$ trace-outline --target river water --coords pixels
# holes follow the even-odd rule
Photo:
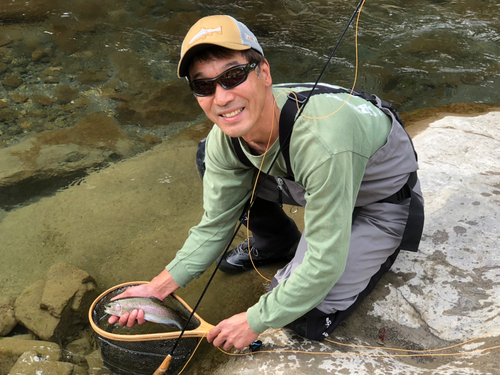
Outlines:
[[[63,260],[86,270],[96,279],[103,290],[121,282],[149,279],[171,259],[201,214],[201,183],[194,168],[194,154],[197,140],[204,136],[210,127],[183,80],[175,77],[180,45],[187,30],[201,16],[227,13],[248,25],[258,38],[270,63],[275,83],[315,81],[358,3],[345,0],[216,1],[98,0],[0,0],[0,179],[6,168],[5,151],[22,145],[32,137],[45,137],[45,145],[66,146],[72,142],[88,150],[100,150],[106,155],[91,166],[49,176],[37,170],[26,179],[0,181],[0,238],[3,260],[0,265],[0,293],[15,296],[43,275],[49,266]],[[351,26],[321,80],[350,88],[356,78],[356,86],[392,102],[401,113],[457,103],[500,104],[500,3],[492,0],[392,0],[377,2],[368,0],[363,6],[357,30],[359,62],[356,76],[356,20]],[[252,276],[242,276],[230,281],[224,278],[217,281],[225,290],[209,298],[201,310],[208,321],[214,323],[253,304],[265,287]],[[185,300],[194,304],[207,280],[202,278],[184,292]],[[119,138],[128,140],[127,148],[106,148],[117,136],[110,128],[121,131]],[[151,179],[151,187],[136,187],[136,178]],[[150,149],[149,164],[141,164],[140,154]],[[241,302],[239,285],[245,285],[247,300]],[[71,161],[85,159],[81,148]],[[219,308],[221,297],[225,302],[224,309]],[[170,160],[157,160],[169,154]],[[66,133],[80,127],[80,132]]]

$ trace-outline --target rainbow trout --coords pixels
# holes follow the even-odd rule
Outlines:
[[[132,298],[127,298],[121,299],[108,303],[105,307],[105,312],[111,315],[121,316],[126,313],[130,313],[135,309],[142,309],[144,312],[144,317],[146,321],[165,324],[174,327],[175,325],[180,331],[183,327],[183,323],[179,317],[170,309],[165,306],[157,298],[134,297]]]

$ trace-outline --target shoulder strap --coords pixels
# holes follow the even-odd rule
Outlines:
[[[289,146],[291,134],[293,129],[294,121],[298,107],[302,106],[309,95],[310,90],[307,90],[288,95],[288,99],[283,108],[280,115],[279,132],[280,145],[285,161],[288,174],[291,180],[294,180],[294,175],[291,167]],[[391,111],[395,118],[401,125],[404,129],[404,123],[400,118],[398,112],[393,108],[392,104],[377,97],[377,96],[368,94],[359,89],[354,88],[352,95],[363,98],[379,108],[385,108]],[[336,88],[324,85],[317,85],[311,95],[326,94],[350,93],[351,89]],[[248,166],[253,166],[248,159],[241,148],[240,141],[236,138],[231,138],[236,153],[241,162]],[[314,84],[302,84],[301,87],[309,88],[313,88]],[[292,89],[297,86],[280,86]],[[415,156],[417,157],[416,151]]]
[[[233,144],[236,154],[241,162],[247,166],[252,167],[253,167],[253,165],[242,150],[241,145],[238,138],[233,138],[232,136],[231,140]]]

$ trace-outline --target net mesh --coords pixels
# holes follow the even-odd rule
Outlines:
[[[167,325],[149,322],[129,328],[108,323],[109,314],[105,313],[105,307],[113,297],[121,293],[133,285],[129,285],[114,290],[103,297],[96,303],[92,311],[92,319],[95,325],[105,332],[120,335],[120,340],[112,340],[97,333],[104,365],[113,372],[120,375],[149,375],[153,374],[173,348],[178,339],[164,339],[141,341],[132,341],[134,335],[145,335],[169,332],[180,332],[177,328],[173,328]],[[172,356],[172,361],[166,374],[172,375],[178,373],[183,367],[202,337],[183,338],[179,342]],[[192,312],[172,295],[163,300],[163,305],[169,308],[185,324]],[[201,323],[194,315],[186,330],[196,329]]]

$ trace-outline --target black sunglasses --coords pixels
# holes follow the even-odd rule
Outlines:
[[[215,78],[209,79],[200,79],[189,82],[190,87],[194,94],[201,97],[213,95],[215,92],[215,84],[218,83],[226,90],[231,89],[243,83],[247,78],[250,72],[254,70],[258,66],[258,62],[250,62],[247,64],[239,65],[231,68],[225,71]]]

